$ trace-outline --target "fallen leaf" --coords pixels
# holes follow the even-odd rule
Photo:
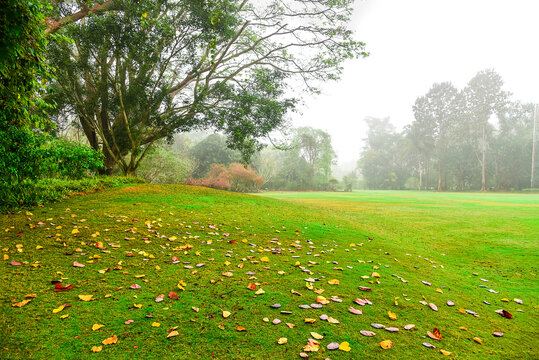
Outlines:
[[[342,342],[339,346],[339,350],[340,350],[348,352],[351,350],[351,347],[350,347],[348,342]]]
[[[93,299],[93,295],[78,295],[78,298],[83,301],[86,301],[87,302],[92,300]]]
[[[15,303],[11,306],[16,307],[21,307],[26,305],[27,304],[32,300],[30,299],[26,299],[24,300],[20,301],[22,302]]]
[[[427,331],[427,335],[431,338],[437,340],[441,340],[442,338],[442,336],[439,329],[435,328],[434,328],[432,333],[429,331]]]
[[[482,344],[482,340],[480,338],[476,337],[474,337],[473,340],[478,343],[481,344]]]
[[[57,292],[67,291],[73,288],[75,286],[73,285],[68,285],[64,286],[60,284],[62,283],[56,283],[55,286],[54,291]]]
[[[388,315],[391,320],[395,320],[397,319],[397,315],[394,313],[390,311],[388,311]]]
[[[102,346],[93,346],[91,349],[91,351],[95,353],[103,351],[102,350]]]
[[[103,346],[104,345],[108,345],[117,343],[117,339],[118,340],[116,335],[113,335],[113,336],[106,339],[102,341]]]
[[[223,311],[222,315],[224,319],[225,318],[227,318],[232,314],[228,311]]]
[[[104,325],[96,324],[95,323],[92,327],[93,332],[94,331],[99,329],[103,327],[104,327]]]
[[[51,312],[56,313],[60,312],[64,309],[64,305],[62,305],[57,308],[52,310],[54,311]]]
[[[371,337],[377,335],[374,332],[365,330],[361,330],[360,333],[360,334],[364,336]]]
[[[170,291],[168,295],[169,297],[170,298],[174,300],[178,300],[178,296],[174,291]]]
[[[451,352],[441,349],[440,348],[439,352],[446,356],[452,355],[451,354]]]
[[[269,262],[270,261],[268,257],[262,257],[261,259],[260,257],[260,261],[265,262]]]
[[[245,331],[247,330],[243,327],[241,326],[239,326],[235,329],[240,332]]]
[[[384,349],[390,349],[393,345],[392,341],[390,340],[385,340],[379,343],[379,345]]]
[[[160,323],[156,322],[154,322],[150,325],[153,327],[160,327]]]
[[[72,265],[74,267],[78,267],[82,268],[86,266],[85,265],[80,263],[76,261],[74,261]]]
[[[352,307],[349,307],[348,311],[351,313],[358,315],[361,315],[362,314],[362,310],[360,309],[356,309]]]
[[[333,285],[339,285],[340,281],[337,279],[332,279],[328,281],[328,284]]]
[[[313,338],[317,340],[320,340],[324,338],[324,336],[315,332],[312,332],[310,333]]]
[[[167,339],[168,338],[174,337],[179,335],[179,332],[175,330],[173,331],[172,331],[167,335]]]
[[[281,337],[283,338],[279,338],[277,342],[279,343],[277,344],[283,345],[281,344],[286,344],[287,342],[287,338]]]

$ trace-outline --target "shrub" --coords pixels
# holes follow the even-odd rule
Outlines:
[[[264,182],[264,179],[256,173],[256,171],[249,166],[245,167],[241,164],[237,163],[232,163],[227,169],[225,166],[218,164],[212,164],[210,169],[206,178],[202,179],[194,179],[190,178],[186,182],[187,185],[203,186],[223,190],[230,190],[238,192],[255,192],[259,191]]]
[[[41,175],[47,177],[60,177],[70,179],[81,179],[82,177],[96,174],[99,169],[103,167],[103,154],[95,150],[88,145],[82,144],[61,139],[50,139],[41,149],[43,161]]]
[[[178,153],[166,149],[162,147],[158,147],[145,158],[137,170],[137,175],[143,178],[150,183],[183,183],[188,179],[193,167],[191,161],[183,157]]]
[[[62,179],[43,179],[35,181],[26,180],[13,184],[8,184],[4,183],[0,184],[0,211],[8,211],[23,207],[28,207],[60,200],[74,193],[91,191],[106,187],[112,187],[125,184],[145,183],[144,179],[109,176],[105,177],[90,177],[76,180]]]

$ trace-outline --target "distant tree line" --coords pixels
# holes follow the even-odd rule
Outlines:
[[[502,89],[503,79],[491,69],[480,72],[470,80],[466,87],[460,90],[456,88],[449,82],[435,83],[426,94],[417,98],[413,107],[414,121],[401,132],[397,132],[389,119],[367,118],[368,132],[358,165],[365,187],[372,189],[432,189],[440,191],[489,190],[519,190],[530,187],[534,117],[534,105],[510,100],[510,94]]]

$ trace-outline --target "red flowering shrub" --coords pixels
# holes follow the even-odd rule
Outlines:
[[[264,183],[264,179],[256,173],[256,171],[249,166],[245,167],[241,164],[237,163],[233,163],[227,169],[225,166],[218,164],[212,164],[206,178],[202,179],[197,179],[189,178],[186,182],[187,185],[203,186],[206,187],[223,190],[230,190],[238,192],[257,192]]]

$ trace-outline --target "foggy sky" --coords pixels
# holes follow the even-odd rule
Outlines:
[[[366,138],[366,125],[363,119],[367,116],[384,117],[389,116],[399,131],[413,120],[412,105],[417,97],[425,94],[434,82],[450,81],[460,89],[479,71],[489,68],[495,69],[505,81],[504,89],[513,92],[513,99],[539,103],[539,0],[356,0],[354,20],[352,26],[356,33],[355,38],[366,43],[370,57],[347,62],[341,80],[336,83],[326,83],[322,89],[322,95],[309,97],[302,108],[302,114],[293,114],[293,125],[320,128],[330,133],[340,164],[357,160],[362,146],[361,139]]]

